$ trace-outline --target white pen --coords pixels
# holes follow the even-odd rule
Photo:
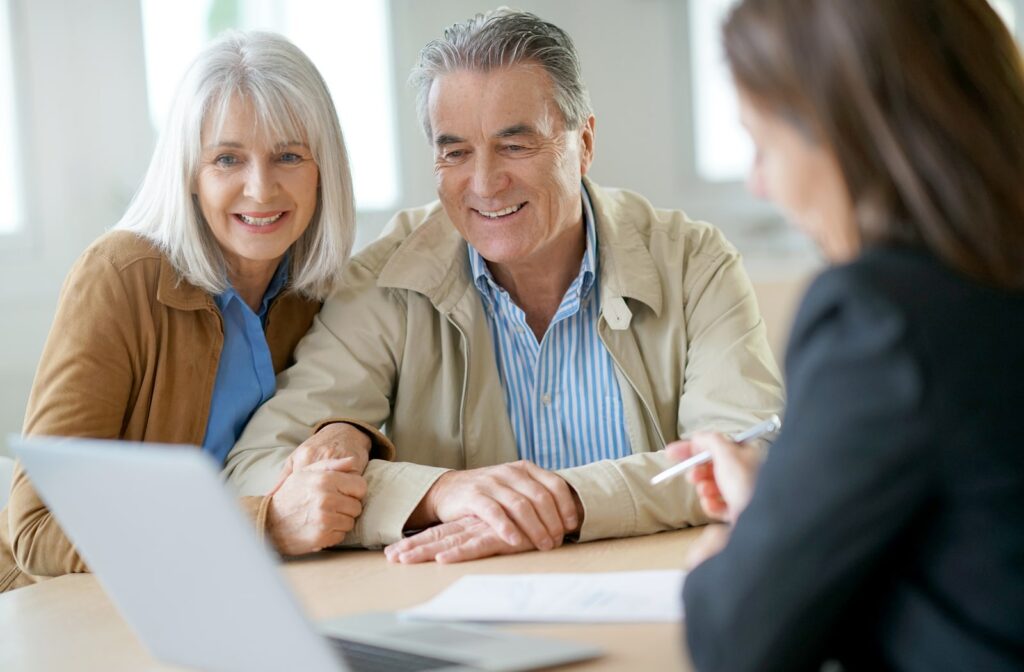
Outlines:
[[[777,414],[773,414],[768,419],[730,437],[735,444],[742,444],[749,441],[777,431],[781,428],[781,420]],[[653,486],[684,472],[691,467],[711,461],[712,456],[710,451],[703,451],[653,476],[650,482]]]

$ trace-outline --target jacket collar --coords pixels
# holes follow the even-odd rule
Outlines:
[[[182,278],[165,256],[161,254],[160,271],[157,289],[157,300],[161,303],[175,309],[188,311],[209,309],[215,307],[211,296],[205,291],[199,288]]]
[[[410,290],[425,295],[441,313],[448,314],[473,286],[466,245],[439,203],[435,203],[425,220],[406,237],[381,270],[378,280],[379,287]],[[625,207],[588,178],[584,178],[583,183],[590,197],[596,218],[602,305],[621,303],[623,298],[635,299],[645,304],[656,314],[660,314],[662,307],[662,289],[653,259],[637,227],[637,221],[647,214]]]

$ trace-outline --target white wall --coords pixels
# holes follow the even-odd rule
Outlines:
[[[144,171],[154,140],[147,109],[140,13],[135,0],[108,0],[84,3],[72,0],[15,0],[12,24],[20,67],[21,107],[31,229],[12,244],[0,245],[0,435],[19,430],[35,366],[50,324],[60,283],[74,259],[88,243],[116,221]],[[784,224],[765,206],[745,197],[737,185],[722,187],[700,183],[692,174],[685,2],[677,0],[525,0],[516,4],[564,27],[577,42],[597,118],[597,153],[592,175],[599,183],[636,189],[660,206],[680,208],[720,225],[745,253],[753,276],[777,283],[804,274],[816,264],[804,245],[784,233]],[[415,117],[414,95],[404,82],[421,46],[451,24],[496,5],[476,0],[391,0],[401,177],[401,207],[417,205],[434,198],[431,154]],[[361,213],[359,243],[371,241],[392,213]],[[338,107],[360,104],[357,91],[336,99]]]

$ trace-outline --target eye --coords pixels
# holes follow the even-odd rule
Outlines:
[[[220,167],[231,167],[236,165],[241,162],[236,156],[229,154],[221,154],[216,157],[213,162],[216,165]]]
[[[279,160],[283,163],[290,164],[296,164],[301,163],[305,158],[299,154],[292,152],[284,152],[279,156]]]
[[[447,161],[451,161],[460,159],[464,157],[466,153],[465,150],[450,150],[443,154],[442,158]]]
[[[525,151],[526,147],[520,145],[510,144],[505,146],[505,150],[513,153],[521,151]]]

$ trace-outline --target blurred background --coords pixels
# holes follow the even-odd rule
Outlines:
[[[76,257],[89,243],[116,222],[141,180],[174,89],[187,64],[206,42],[226,28],[266,29],[284,33],[314,60],[332,90],[351,156],[358,210],[358,248],[373,240],[396,210],[435,199],[431,153],[414,114],[414,94],[405,82],[420,48],[449,25],[497,6],[492,2],[471,0],[0,0],[0,435],[19,431],[34,371],[48,331],[63,278]],[[717,28],[732,0],[525,0],[513,4],[563,27],[577,43],[597,120],[597,154],[591,174],[599,184],[638,190],[659,207],[676,208],[718,225],[742,252],[779,358],[800,291],[821,263],[807,241],[789,229],[777,212],[746,194],[744,182],[752,151],[736,120],[735,98],[719,52]],[[1019,37],[1024,29],[1024,0],[990,0]]]

